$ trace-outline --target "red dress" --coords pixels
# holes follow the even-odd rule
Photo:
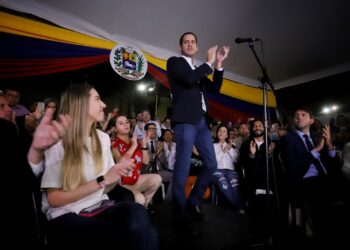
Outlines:
[[[128,175],[121,178],[121,182],[122,184],[133,185],[137,182],[140,174],[140,170],[142,166],[142,152],[140,144],[138,144],[138,145],[132,156],[133,159],[135,159],[136,167]],[[123,155],[130,149],[131,145],[131,143],[127,143],[121,139],[117,137],[116,139],[112,141],[112,147],[120,152],[121,155]]]

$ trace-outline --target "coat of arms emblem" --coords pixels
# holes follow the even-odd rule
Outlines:
[[[141,51],[130,46],[118,45],[112,49],[110,56],[110,62],[113,69],[121,76],[129,80],[138,80],[142,79],[145,75],[147,71],[147,61],[145,57]]]

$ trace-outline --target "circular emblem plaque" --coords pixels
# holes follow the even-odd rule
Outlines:
[[[110,54],[110,63],[113,69],[121,76],[129,80],[140,80],[146,75],[148,66],[146,58],[143,53],[139,50],[130,46],[120,44],[113,48]]]

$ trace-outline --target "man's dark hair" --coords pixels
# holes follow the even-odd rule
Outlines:
[[[195,37],[196,43],[197,41],[197,36],[192,32],[184,32],[186,33],[182,34],[179,40],[180,47],[182,44],[184,36],[188,35],[189,34],[193,35]]]
[[[298,107],[294,110],[293,115],[294,117],[294,114],[297,112],[295,111],[302,110],[309,114],[310,118],[314,118],[314,116],[312,112],[309,108],[305,107]]]
[[[151,126],[152,125],[156,127],[156,124],[152,122],[149,123],[148,123],[144,126],[144,130],[147,131],[148,131],[150,125]]]

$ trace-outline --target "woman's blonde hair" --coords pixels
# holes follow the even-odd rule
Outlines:
[[[68,191],[73,190],[86,181],[84,174],[84,155],[90,154],[93,159],[96,175],[102,171],[103,160],[102,157],[102,148],[100,140],[97,133],[95,121],[89,129],[89,126],[88,118],[90,90],[94,88],[88,84],[71,84],[61,96],[60,114],[67,114],[70,116],[71,120],[70,126],[63,138],[64,156],[62,163],[62,189]],[[91,134],[91,147],[88,147],[87,143],[87,139]],[[92,152],[88,152],[90,148]]]

